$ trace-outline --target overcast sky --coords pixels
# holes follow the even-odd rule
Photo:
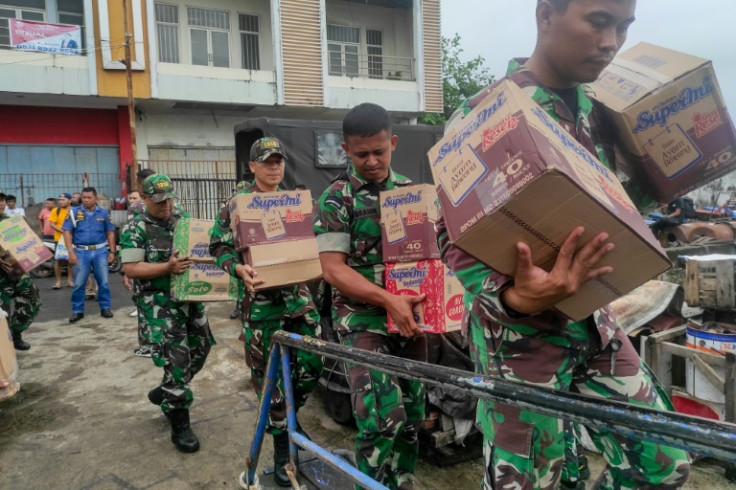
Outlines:
[[[732,119],[736,121],[736,0],[639,0],[636,12],[636,20],[629,30],[628,39],[622,50],[644,41],[712,60],[716,75]],[[444,37],[452,37],[456,32],[461,35],[464,52],[462,57],[467,60],[479,55],[485,58],[486,65],[497,79],[504,74],[508,60],[514,57],[525,57],[532,53],[536,37],[534,11],[537,0],[442,0],[442,33]]]

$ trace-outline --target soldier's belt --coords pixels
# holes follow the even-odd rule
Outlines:
[[[109,245],[105,242],[103,243],[92,245],[79,245],[75,244],[73,248],[83,250],[89,251],[93,251],[98,249],[105,248]]]

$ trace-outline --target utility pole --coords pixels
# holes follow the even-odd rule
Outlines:
[[[141,190],[136,188],[136,181],[135,174],[137,171],[137,157],[136,134],[135,106],[134,101],[132,81],[131,41],[133,36],[129,31],[128,20],[128,15],[127,0],[123,0],[125,41],[125,60],[128,103],[129,125],[131,141],[131,168],[133,175],[131,176],[132,190]]]

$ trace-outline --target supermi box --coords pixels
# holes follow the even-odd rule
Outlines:
[[[507,80],[500,83],[462,122],[429,151],[428,155],[450,238],[455,244],[499,272],[508,275],[515,274],[517,256],[516,243],[522,241],[530,245],[534,263],[546,270],[551,269],[562,244],[574,228],[583,224],[585,231],[580,243],[585,243],[604,230],[616,247],[599,265],[613,265],[613,272],[584,284],[577,293],[556,305],[557,309],[574,320],[582,319],[600,307],[627,293],[670,267],[670,262],[614,175],[570,135],[513,82]]]
[[[380,197],[383,262],[404,262],[440,258],[434,226],[438,216],[437,195],[434,186],[427,184],[420,184],[381,192]]]
[[[43,243],[41,239],[30,227],[23,216],[15,215],[0,222],[0,258],[12,266],[12,276],[22,276],[54,256]]]
[[[392,263],[387,263],[384,270],[385,282],[385,289],[394,294],[416,296],[426,293],[426,299],[413,308],[415,320],[420,328],[427,333],[444,333],[460,329],[464,309],[462,298],[464,291],[462,285],[453,273],[438,259],[431,259],[414,262]],[[399,333],[398,328],[392,318],[388,315],[388,332]]]
[[[241,250],[250,245],[281,242],[315,236],[312,229],[312,203],[311,194],[307,189],[298,191],[256,192],[248,194],[236,194],[229,202],[231,225],[234,235],[236,249]]]
[[[736,135],[710,61],[645,43],[641,43],[617,56],[593,85],[596,99],[605,105],[614,120],[627,155],[619,165],[631,178],[640,182],[641,187],[650,191],[662,202],[667,202],[728,173],[736,169]]]
[[[178,220],[175,230],[173,241],[174,249],[179,251],[179,257],[189,256],[193,261],[199,262],[214,263],[214,259],[209,253],[209,247],[210,239],[214,225],[214,220],[205,220],[183,217]]]

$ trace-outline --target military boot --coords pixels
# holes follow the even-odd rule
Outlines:
[[[165,413],[170,422],[172,431],[171,439],[177,449],[182,452],[191,453],[198,451],[200,446],[199,441],[195,434],[191,431],[189,412],[187,409],[176,409],[169,412]]]
[[[290,461],[289,450],[289,439],[288,432],[284,432],[277,435],[273,435],[274,451],[274,479],[277,485],[281,487],[292,487],[291,482],[284,467]],[[296,460],[294,465],[298,466],[298,462]]]
[[[16,350],[25,351],[29,350],[32,346],[28,343],[22,340],[22,332],[13,332],[12,336],[13,340],[14,347]]]

